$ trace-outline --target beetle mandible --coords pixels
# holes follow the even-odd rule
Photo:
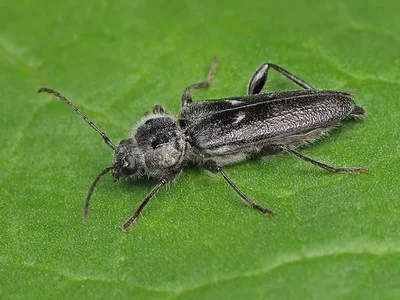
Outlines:
[[[261,207],[244,194],[225,173],[223,166],[258,157],[286,152],[331,172],[357,174],[361,171],[368,171],[368,168],[337,168],[320,162],[303,155],[297,149],[321,137],[332,128],[348,117],[366,117],[365,109],[355,104],[349,93],[330,90],[319,90],[277,65],[265,62],[251,77],[247,91],[247,96],[243,96],[192,102],[191,90],[208,87],[213,79],[217,63],[214,57],[206,80],[189,86],[185,89],[181,98],[181,114],[177,118],[168,113],[162,106],[156,105],[152,113],[145,116],[134,128],[129,138],[122,140],[117,146],[73,104],[57,91],[47,88],[41,88],[38,92],[48,92],[66,103],[102,137],[106,145],[115,152],[112,166],[105,168],[94,180],[85,199],[83,222],[87,220],[89,204],[94,188],[102,176],[111,171],[114,181],[118,181],[122,177],[134,176],[139,177],[144,175],[160,178],[159,182],[145,198],[135,212],[124,224],[122,228],[125,232],[136,220],[145,206],[158,190],[177,177],[188,163],[193,163],[211,172],[220,174],[247,205],[264,214],[274,214],[271,210]],[[302,90],[260,93],[267,82],[268,71],[274,69],[302,88]]]

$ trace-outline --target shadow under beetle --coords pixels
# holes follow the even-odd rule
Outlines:
[[[133,130],[131,136],[115,146],[109,138],[75,106],[58,92],[48,88],[42,88],[37,92],[46,92],[54,95],[66,103],[97,132],[101,135],[106,145],[114,151],[113,165],[106,168],[96,177],[89,190],[85,201],[83,221],[87,220],[89,202],[95,187],[102,176],[111,171],[114,181],[118,181],[121,177],[134,176],[140,177],[144,175],[160,178],[159,182],[145,198],[135,212],[124,224],[122,228],[125,232],[138,217],[145,206],[161,187],[172,181],[188,163],[194,163],[210,171],[221,175],[247,205],[264,214],[274,214],[271,210],[259,206],[245,195],[231,180],[224,171],[222,166],[252,158],[286,152],[331,172],[358,174],[361,171],[368,171],[368,168],[336,168],[312,159],[301,154],[296,149],[323,136],[332,127],[349,117],[365,117],[365,110],[355,104],[348,93],[329,90],[318,90],[284,69],[271,63],[265,63],[255,72],[249,82],[247,96],[192,102],[191,89],[208,88],[213,78],[216,67],[216,58],[214,58],[206,80],[189,86],[184,90],[181,100],[181,115],[177,118],[169,114],[159,105],[155,106],[152,113],[144,117]],[[271,68],[277,71],[304,89],[302,90],[260,93],[267,81],[268,72]]]

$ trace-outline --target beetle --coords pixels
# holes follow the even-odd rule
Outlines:
[[[364,108],[355,104],[350,93],[331,90],[318,90],[296,76],[279,66],[271,63],[263,63],[250,79],[246,96],[242,96],[192,102],[191,90],[209,87],[214,76],[217,58],[214,57],[206,80],[189,86],[185,89],[181,98],[181,114],[177,118],[170,114],[160,105],[155,106],[152,113],[146,115],[134,128],[129,138],[123,140],[116,146],[105,133],[92,122],[74,105],[56,90],[41,87],[38,91],[52,94],[67,104],[102,137],[106,145],[115,152],[112,166],[105,168],[94,180],[89,189],[84,205],[83,222],[87,220],[90,199],[97,183],[105,174],[111,172],[115,182],[124,177],[141,177],[145,175],[161,179],[143,200],[135,212],[121,227],[125,231],[133,224],[152,197],[165,185],[175,179],[186,165],[193,163],[213,173],[219,173],[247,205],[264,214],[274,215],[272,211],[257,204],[241,191],[225,173],[223,166],[258,157],[286,152],[328,171],[342,173],[357,174],[363,171],[367,172],[369,168],[336,168],[303,155],[296,150],[322,137],[333,127],[338,125],[345,119],[352,117],[362,118],[366,116]],[[267,82],[269,69],[277,71],[303,89],[275,92],[261,92]]]

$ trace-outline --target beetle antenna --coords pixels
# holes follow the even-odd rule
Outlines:
[[[93,182],[88,192],[87,196],[85,200],[85,204],[83,214],[83,220],[84,224],[87,220],[88,214],[89,203],[95,187],[102,176],[109,172],[109,171],[113,169],[113,167],[108,167],[105,169],[99,174],[97,176]]]
[[[61,100],[69,105],[80,117],[92,127],[95,131],[101,135],[103,139],[107,146],[108,146],[113,150],[115,151],[116,147],[105,133],[103,132],[92,122],[73,104],[66,98],[58,92],[54,90],[47,88],[39,88],[38,93],[44,92],[52,94],[57,97]]]

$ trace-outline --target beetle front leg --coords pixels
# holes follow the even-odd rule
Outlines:
[[[209,160],[204,163],[204,168],[214,173],[220,173],[227,182],[241,198],[248,206],[259,211],[264,214],[268,214],[273,215],[275,214],[270,210],[266,208],[264,208],[260,206],[254,202],[243,193],[232,181],[226,174],[223,170],[221,166],[213,160]]]
[[[160,105],[155,105],[153,109],[153,113],[156,114],[167,114],[166,110]]]
[[[181,100],[181,106],[183,107],[192,102],[192,99],[190,91],[192,89],[208,88],[210,84],[213,79],[217,65],[216,61],[218,60],[218,56],[215,56],[212,61],[208,75],[206,80],[202,82],[193,84],[187,87],[184,91]]]
[[[175,173],[173,173],[163,177],[160,181],[150,192],[145,198],[132,216],[123,224],[122,229],[123,232],[127,232],[128,228],[134,223],[141,213],[141,212],[148,203],[158,191],[161,188],[174,179],[179,173],[179,171]]]
[[[259,94],[265,85],[267,81],[268,72],[270,68],[274,69],[304,89],[314,89],[313,87],[301,79],[282,68],[277,65],[270,63],[264,63],[254,74],[250,80],[248,87],[248,95]]]

